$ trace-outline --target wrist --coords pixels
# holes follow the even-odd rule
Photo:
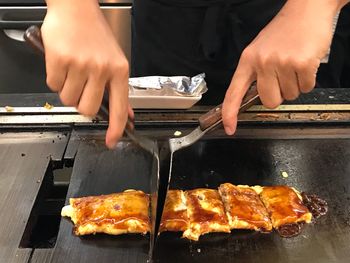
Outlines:
[[[95,7],[99,5],[98,2],[98,0],[90,0],[78,1],[74,2],[74,4],[73,5],[72,0],[46,0],[46,2],[48,9],[55,8],[82,8]]]
[[[317,0],[287,0],[286,4],[282,10],[287,12],[287,13],[296,15],[298,17],[309,16],[313,17],[317,17],[322,20],[327,21],[333,21],[334,17],[338,14],[339,10],[345,5],[347,0],[321,0],[323,1]]]
[[[317,0],[287,0],[287,3],[294,5],[294,4],[304,6],[308,5],[310,6],[314,6],[316,11],[319,7],[326,7],[330,13],[337,14],[340,10],[343,7],[347,4],[350,3],[350,0],[321,0],[323,1]]]
[[[338,0],[339,2],[339,10],[347,4],[350,3],[350,0]]]

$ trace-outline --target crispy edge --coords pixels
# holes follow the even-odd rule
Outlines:
[[[182,231],[181,229],[177,230],[174,230],[177,228],[173,226],[176,225],[178,220],[174,219],[164,220],[162,218],[160,228],[160,232],[164,232],[169,231],[174,232],[178,232]],[[185,193],[183,190],[168,190],[171,191],[178,191],[182,194],[180,194],[181,206],[185,207],[179,210],[181,210],[187,211],[186,212],[186,225],[187,225],[185,230],[187,230],[189,227],[189,218],[187,205]]]

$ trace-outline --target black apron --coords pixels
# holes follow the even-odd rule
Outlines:
[[[132,12],[132,48],[131,73],[133,77],[153,75],[180,75],[193,76],[204,71],[209,90],[203,97],[200,103],[206,105],[212,105],[221,103],[243,50],[270,21],[278,12],[286,1],[282,0],[134,0]]]
[[[347,4],[342,10],[339,17],[337,27],[334,36],[331,48],[331,52],[329,58],[329,62],[320,66],[317,77],[317,81],[318,87],[327,88],[350,88],[350,4]]]

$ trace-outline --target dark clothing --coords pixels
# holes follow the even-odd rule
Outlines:
[[[338,22],[336,31],[333,40],[328,64],[322,64],[319,70],[317,78],[318,83],[320,87],[325,88],[350,88],[350,21],[350,4],[347,4],[342,10],[340,14]]]
[[[282,0],[134,0],[132,24],[132,49],[131,72],[132,76],[163,75],[182,75],[193,76],[204,71],[209,89],[201,101],[202,104],[219,104],[223,99],[226,91],[243,50],[280,10],[286,1]],[[331,58],[336,57],[332,54]]]

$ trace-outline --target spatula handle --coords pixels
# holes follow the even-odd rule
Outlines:
[[[222,119],[222,108],[223,104],[220,104],[203,115],[199,117],[199,124],[203,132],[205,130],[216,123]]]
[[[199,118],[199,124],[201,128],[203,131],[217,123],[222,120],[222,104],[220,104]],[[247,109],[253,105],[258,103],[260,101],[256,85],[256,82],[253,82],[253,83],[247,92],[242,101],[242,103],[239,110],[239,113],[243,112]]]
[[[24,34],[24,38],[26,41],[28,43],[36,50],[43,55],[45,54],[45,51],[41,35],[41,33],[40,29],[36,26],[31,26],[26,30]]]

